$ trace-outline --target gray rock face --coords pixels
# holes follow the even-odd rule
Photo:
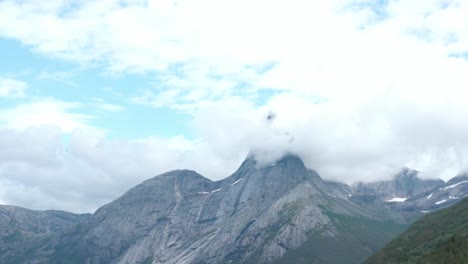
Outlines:
[[[464,174],[453,178],[437,188],[421,193],[410,198],[402,203],[390,204],[391,209],[398,211],[417,214],[424,214],[448,207],[458,202],[468,195],[468,175]]]
[[[353,193],[357,195],[362,194],[369,195],[373,195],[383,200],[390,200],[394,198],[408,198],[436,188],[443,185],[445,181],[439,180],[426,180],[420,179],[417,175],[419,172],[405,168],[398,174],[394,176],[393,180],[387,181],[383,181],[365,184],[363,183],[356,184],[353,189]]]
[[[468,175],[464,174],[455,177],[446,183],[441,180],[423,180],[417,177],[417,172],[405,168],[401,173],[395,176],[393,180],[366,184],[360,183],[353,186],[351,200],[363,206],[370,207],[379,207],[384,206],[398,214],[408,221],[413,221],[425,214],[431,212],[447,207],[456,203],[468,195]]]

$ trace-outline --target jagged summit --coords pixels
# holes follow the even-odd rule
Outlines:
[[[393,176],[393,179],[396,180],[402,179],[407,180],[414,180],[418,178],[418,174],[421,173],[417,170],[412,169],[408,167],[405,167],[401,169],[401,171]]]
[[[298,156],[294,154],[287,154],[285,155],[275,162],[276,164],[286,166],[298,166],[306,168],[301,158]]]
[[[183,169],[179,170],[174,170],[155,176],[154,177],[144,181],[140,184],[149,184],[156,181],[161,180],[161,178],[178,178],[182,179],[183,178],[198,179],[203,178],[209,180],[209,179],[203,176],[197,172],[193,170]]]
[[[281,162],[287,160],[294,160],[302,162],[302,159],[297,155],[289,152],[282,155],[269,163],[261,162],[257,162],[260,160],[264,160],[261,158],[261,154],[260,156],[252,152],[250,153],[249,153],[243,163],[248,162],[253,162],[257,164],[260,163],[266,163],[262,165],[267,165]]]
[[[402,201],[415,195],[438,187],[444,184],[444,181],[440,180],[426,180],[422,179],[418,176],[419,172],[408,168],[404,168],[390,180],[367,183],[359,183],[354,185],[354,189],[356,193],[363,193],[367,195],[371,194],[372,195],[383,200],[394,201]]]

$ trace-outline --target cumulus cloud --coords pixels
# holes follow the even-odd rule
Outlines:
[[[351,102],[344,100],[316,101],[312,98],[280,95],[273,97],[262,109],[240,104],[218,104],[200,111],[195,120],[200,132],[220,155],[228,153],[237,153],[250,150],[254,152],[263,163],[273,162],[285,153],[292,153],[300,155],[308,167],[316,170],[326,179],[352,183],[356,181],[371,181],[387,179],[406,166],[421,171],[424,178],[442,178],[447,180],[468,168],[468,143],[464,138],[468,130],[468,125],[463,121],[468,113],[462,104],[447,101],[438,107],[422,103],[414,103],[425,99],[405,98],[411,101],[388,99],[396,94],[388,92],[359,103]],[[270,110],[275,113],[275,119],[271,122],[265,122]]]
[[[9,78],[5,78],[0,76],[0,98],[12,98],[23,97],[28,86],[26,82],[21,81]]]
[[[180,168],[191,168],[215,178],[225,177],[226,170],[233,170],[239,161],[223,159],[212,154],[196,143],[188,141],[182,136],[166,139],[154,137],[137,140],[112,140],[105,138],[103,134],[96,131],[76,129],[70,135],[65,137],[58,128],[42,126],[32,127],[20,132],[7,129],[0,130],[0,199],[2,203],[11,204],[37,209],[59,209],[76,212],[92,212],[98,207],[118,197],[131,187],[148,178],[167,171]]]
[[[160,107],[165,106],[191,111],[204,104],[237,96],[258,99],[261,89],[310,94],[327,98],[333,96],[352,97],[375,94],[374,89],[393,87],[418,92],[422,89],[444,86],[456,91],[466,81],[462,74],[466,67],[465,56],[468,44],[467,22],[464,18],[468,7],[463,1],[420,0],[396,1],[360,1],[354,0],[308,1],[299,0],[289,1],[243,0],[234,2],[214,0],[190,1],[116,1],[84,2],[72,5],[69,1],[54,0],[50,1],[1,1],[0,7],[4,14],[0,20],[0,36],[19,39],[27,46],[43,54],[89,65],[103,65],[106,71],[115,74],[134,72],[156,73],[154,88],[143,90],[141,94],[133,98],[133,102]]]
[[[173,169],[193,169],[215,181],[231,175],[249,153],[254,154],[261,164],[269,164],[288,152],[301,156],[307,166],[318,171],[323,178],[351,183],[358,180],[371,181],[388,178],[405,166],[420,170],[426,178],[442,177],[447,180],[467,168],[468,143],[464,140],[468,127],[455,113],[466,113],[447,103],[445,112],[435,108],[405,104],[400,101],[387,100],[389,94],[382,94],[378,101],[375,97],[363,104],[328,101],[324,102],[305,97],[277,95],[261,107],[238,99],[207,105],[195,112],[191,122],[198,139],[190,140],[181,135],[170,138],[152,137],[132,140],[108,139],[103,131],[79,127],[66,134],[57,126],[31,126],[22,130],[3,129],[0,133],[0,198],[3,203],[14,204],[37,209],[55,208],[80,212],[91,212],[99,206],[114,199],[131,187],[148,178]],[[273,112],[276,117],[267,120]]]
[[[468,144],[464,139],[468,126],[461,121],[468,111],[458,108],[465,106],[448,102],[436,108],[423,103],[417,104],[412,101],[396,100],[388,100],[392,93],[387,93],[360,104],[344,101],[317,102],[312,98],[279,95],[275,97],[266,105],[259,109],[239,103],[213,105],[199,112],[195,120],[199,131],[219,155],[253,151],[263,163],[271,162],[288,152],[300,155],[308,167],[316,169],[324,178],[351,183],[357,181],[373,181],[381,179],[387,179],[403,167],[407,166],[422,171],[422,176],[428,178],[440,177],[446,180],[467,169],[468,161],[465,154],[468,149]],[[265,120],[271,110],[277,115],[271,123]],[[407,98],[416,102],[422,99],[414,98]]]
[[[91,129],[87,122],[91,117],[86,115],[73,112],[76,108],[80,106],[80,103],[65,102],[49,98],[39,98],[27,103],[20,104],[13,108],[0,110],[0,122],[3,126],[14,129],[21,130],[31,127],[44,125],[47,126],[55,126],[64,132],[69,132],[79,128],[86,128]]]

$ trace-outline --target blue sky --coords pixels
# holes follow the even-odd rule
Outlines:
[[[289,152],[300,155],[308,167],[316,169],[324,178],[350,183],[388,178],[404,166],[420,170],[422,177],[448,179],[468,169],[468,127],[467,86],[468,58],[468,6],[464,1],[428,0],[384,1],[380,0],[284,1],[258,0],[180,0],[31,1],[3,0],[0,4],[0,202],[40,209],[56,208],[82,212],[92,211],[141,181],[169,170],[183,168],[194,169],[213,180],[221,179],[232,173],[249,153],[254,153],[260,162],[266,164]],[[274,121],[265,119],[271,113],[275,114]]]
[[[135,95],[135,90],[141,90],[155,85],[151,74],[124,74],[112,75],[106,74],[99,66],[83,66],[77,63],[53,58],[35,52],[18,41],[9,39],[1,39],[0,44],[2,55],[2,62],[0,66],[0,75],[18,79],[28,83],[27,97],[11,99],[4,99],[1,103],[2,107],[12,107],[19,104],[50,97],[61,101],[76,102],[81,104],[77,111],[90,117],[89,124],[105,130],[108,137],[130,138],[140,138],[154,135],[166,137],[182,134],[188,137],[193,137],[187,124],[187,115],[181,112],[166,108],[155,108],[137,104],[132,104],[128,99]]]

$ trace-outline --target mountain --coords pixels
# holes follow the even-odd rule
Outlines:
[[[372,264],[398,264],[423,263],[427,264],[436,263],[446,263],[461,264],[468,263],[468,198],[465,198],[458,203],[450,207],[427,215],[415,223],[406,231],[400,235],[382,250],[365,261],[365,263]]]
[[[403,201],[409,198],[424,192],[432,190],[445,184],[443,180],[424,180],[418,177],[418,172],[407,168],[405,168],[390,181],[382,181],[370,183],[359,183],[355,185],[353,191],[355,195],[365,194],[366,195],[372,195],[383,200],[393,202]]]
[[[87,214],[74,214],[62,211],[51,210],[45,211],[36,211],[14,206],[0,205],[0,254],[8,251],[23,244],[24,242],[43,234],[47,234],[56,232],[85,219],[91,215]]]
[[[405,168],[401,172],[394,176],[392,180],[369,183],[357,183],[351,187],[352,195],[348,198],[364,207],[379,207],[384,206],[397,213],[406,220],[410,222],[417,220],[425,214],[447,207],[456,203],[468,195],[468,175],[464,174],[455,177],[448,181],[422,179],[418,177],[418,172]]]
[[[463,174],[455,177],[437,188],[420,193],[409,198],[402,202],[391,202],[387,204],[387,207],[395,211],[408,218],[418,218],[419,215],[436,211],[440,209],[448,207],[458,202],[468,195],[468,175]]]
[[[352,196],[351,188],[343,184],[323,181],[315,171],[307,169],[299,158],[293,155],[287,155],[273,164],[260,165],[251,157],[245,160],[235,173],[221,181],[212,181],[191,170],[179,170],[166,173],[148,180],[131,189],[119,198],[97,210],[91,217],[58,232],[39,237],[0,255],[0,263],[207,263],[359,263],[382,247],[408,226],[398,213],[384,206],[366,207],[348,198]]]

